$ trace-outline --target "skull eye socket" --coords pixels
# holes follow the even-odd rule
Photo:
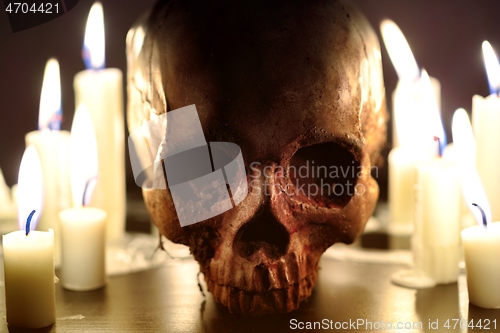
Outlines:
[[[360,170],[361,172],[360,164],[353,153],[344,146],[336,142],[327,142],[301,148],[291,157],[287,171],[287,175],[290,181],[295,188],[295,194],[304,196],[322,206],[337,206],[344,207],[355,193],[356,184]]]

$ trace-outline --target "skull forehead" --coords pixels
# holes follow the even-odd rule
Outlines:
[[[359,116],[361,109],[360,64],[365,57],[362,38],[340,3],[333,1],[299,1],[285,7],[280,0],[262,10],[253,1],[251,6],[226,4],[231,8],[212,6],[185,1],[173,2],[158,38],[159,54],[166,55],[160,65],[167,106],[172,110],[190,104],[196,104],[208,140],[231,140],[241,145],[248,155],[278,158],[288,144],[297,140],[297,135],[313,132],[322,133],[321,137],[309,140],[322,142],[349,135],[352,140],[361,139]],[[316,24],[304,25],[300,23],[312,21]]]

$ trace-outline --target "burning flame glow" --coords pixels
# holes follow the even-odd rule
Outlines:
[[[405,81],[400,81],[400,88],[394,102],[395,117],[397,133],[399,140],[401,146],[409,147],[414,150],[427,155],[436,155],[436,144],[433,137],[438,137],[441,145],[440,150],[442,150],[446,144],[446,138],[441,119],[439,107],[436,99],[435,92],[427,72],[423,70],[420,79],[413,82]]]
[[[69,159],[70,177],[74,207],[80,207],[89,203],[93,188],[97,179],[98,171],[97,143],[94,129],[89,111],[84,105],[80,105],[77,109],[75,113],[71,130]]]
[[[500,66],[496,55],[491,45],[488,41],[483,41],[482,46],[483,55],[486,71],[491,95],[492,94],[500,92]]]
[[[42,168],[39,156],[35,147],[30,145],[25,151],[22,158],[19,171],[18,182],[18,205],[19,227],[23,230],[25,229],[26,221],[32,210],[36,210],[31,223],[30,230],[36,229],[35,228],[40,216],[43,200],[43,179]]]
[[[422,70],[422,73],[420,81],[420,96],[421,102],[420,111],[422,114],[422,119],[424,123],[420,126],[427,131],[423,131],[424,138],[422,138],[423,142],[431,140],[435,137],[439,138],[440,147],[439,148],[441,152],[446,145],[446,138],[441,118],[440,111],[432,84],[429,76],[426,70]]]
[[[83,52],[83,59],[87,69],[102,69],[105,65],[105,41],[104,28],[103,9],[101,3],[96,2],[91,8],[88,19],[85,32]]]
[[[58,60],[52,58],[48,60],[46,65],[44,75],[41,93],[39,113],[39,130],[44,130],[48,129],[53,130],[59,130],[60,128],[62,118],[61,103],[61,93],[60,72]]]
[[[390,58],[394,66],[400,80],[413,80],[419,77],[420,71],[412,52],[406,39],[397,25],[392,20],[384,20],[380,27],[383,39]]]
[[[477,204],[482,208],[486,215],[487,223],[491,222],[491,211],[488,200],[485,193],[475,166],[476,143],[468,116],[464,109],[457,109],[453,117],[452,129],[454,145],[457,150],[457,156],[459,167],[459,171],[462,191],[469,208],[470,208],[479,224],[483,224],[482,220],[482,216],[479,210],[471,204]]]

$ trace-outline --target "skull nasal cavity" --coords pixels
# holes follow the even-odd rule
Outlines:
[[[278,222],[271,213],[262,213],[255,216],[255,217],[240,228],[235,237],[234,249],[237,254],[243,257],[247,258],[254,254],[256,251],[260,250],[264,251],[269,258],[276,259],[282,256],[286,253],[289,242],[289,235],[285,227]]]

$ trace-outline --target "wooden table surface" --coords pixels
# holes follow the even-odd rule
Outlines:
[[[343,262],[323,257],[318,283],[313,294],[298,310],[288,314],[259,317],[255,318],[229,314],[225,309],[218,306],[208,292],[206,298],[200,293],[197,283],[198,264],[191,259],[178,260],[176,265],[170,263],[156,269],[110,278],[105,288],[89,292],[73,292],[62,289],[60,285],[56,286],[57,320],[54,326],[36,331],[43,332],[271,332],[275,333],[292,331],[293,323],[321,321],[325,320],[333,328],[322,330],[331,332],[376,331],[377,325],[401,324],[409,326],[422,324],[422,329],[405,329],[404,332],[462,332],[473,331],[466,329],[447,329],[443,327],[448,318],[453,326],[453,319],[495,320],[500,326],[500,310],[486,310],[468,304],[465,276],[461,275],[458,283],[418,291],[393,285],[390,281],[391,274],[403,267],[395,265],[366,264]],[[365,320],[362,325],[346,329],[335,329],[335,323],[340,324]],[[4,288],[0,288],[0,317],[5,318]],[[20,329],[9,328],[4,319],[0,324],[0,332],[24,332]],[[428,330],[428,324],[439,319],[440,330]]]

